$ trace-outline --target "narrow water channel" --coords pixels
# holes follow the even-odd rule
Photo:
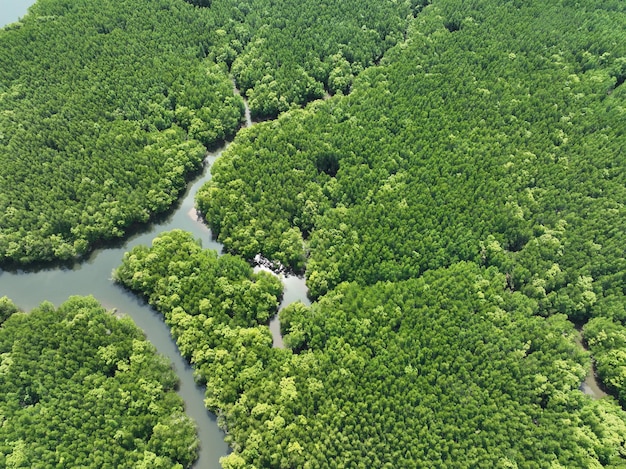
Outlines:
[[[219,458],[228,453],[228,447],[224,440],[224,435],[217,425],[215,417],[207,412],[204,406],[204,388],[197,385],[193,378],[193,370],[180,354],[161,315],[144,302],[111,281],[111,271],[121,263],[123,253],[139,244],[150,244],[153,238],[161,232],[177,228],[189,231],[202,240],[204,247],[222,251],[221,245],[212,240],[210,230],[195,219],[194,197],[199,187],[210,178],[210,165],[220,155],[224,147],[208,155],[204,170],[193,183],[189,185],[176,208],[169,215],[158,222],[146,226],[144,230],[128,238],[115,247],[94,251],[86,261],[76,264],[71,268],[48,268],[33,272],[0,270],[0,297],[6,295],[24,310],[30,310],[46,300],[58,306],[72,295],[92,295],[108,309],[116,309],[118,313],[130,316],[160,353],[169,359],[180,381],[178,393],[184,401],[187,414],[196,422],[200,444],[199,456],[194,467],[200,469],[220,468]],[[0,0],[0,28],[23,17],[35,0]]]
[[[217,425],[216,418],[204,408],[204,388],[195,383],[191,366],[183,359],[161,315],[145,302],[113,282],[111,278],[112,271],[120,265],[124,253],[137,245],[151,245],[152,240],[160,233],[174,229],[184,229],[202,241],[202,246],[223,253],[222,245],[214,240],[208,227],[199,220],[194,205],[194,197],[199,188],[211,178],[210,167],[226,148],[226,145],[207,155],[203,170],[194,181],[190,183],[177,204],[168,215],[149,225],[139,232],[124,239],[116,245],[94,251],[87,259],[70,267],[52,267],[34,271],[14,271],[0,270],[0,297],[6,295],[24,310],[30,310],[46,300],[58,306],[72,295],[92,295],[106,308],[131,317],[137,326],[143,330],[148,340],[154,345],[158,352],[169,359],[180,381],[178,393],[184,401],[187,414],[196,422],[200,441],[199,457],[193,467],[200,469],[220,469],[219,458],[227,454],[229,449],[224,440],[224,434]],[[285,287],[281,308],[294,301],[300,300],[310,305],[303,277],[282,277]],[[270,325],[276,347],[283,347],[277,316]],[[251,126],[250,112],[246,101],[245,126]]]
[[[583,382],[581,383],[579,388],[584,394],[588,395],[594,399],[600,399],[609,395],[604,391],[603,391],[597,378],[595,372],[593,363],[592,363]],[[580,337],[577,337],[575,341],[577,345],[587,351],[587,348]]]
[[[129,315],[145,333],[147,338],[156,348],[158,352],[170,360],[180,381],[179,394],[185,402],[186,412],[197,424],[201,447],[199,458],[194,467],[201,469],[219,469],[219,458],[228,452],[223,432],[218,428],[215,417],[208,413],[204,406],[204,388],[196,385],[193,376],[193,370],[180,354],[161,315],[140,299],[111,281],[111,271],[120,265],[124,253],[139,244],[150,245],[154,237],[162,232],[178,228],[189,231],[202,241],[203,247],[215,249],[220,253],[222,249],[220,244],[212,240],[210,230],[189,213],[195,215],[194,196],[200,186],[210,178],[210,164],[223,152],[222,148],[209,155],[203,173],[190,185],[175,210],[160,222],[148,225],[144,231],[129,238],[115,247],[95,251],[87,260],[70,268],[49,268],[34,272],[16,271],[0,271],[0,297],[6,295],[23,309],[29,310],[39,305],[42,301],[47,300],[58,306],[72,295],[92,295],[108,309],[116,309],[118,313]]]
[[[295,302],[301,302],[307,306],[312,305],[308,296],[308,289],[305,283],[305,278],[292,275],[278,274],[283,286],[283,296],[278,309],[279,312],[288,305]],[[280,329],[279,315],[277,314],[269,321],[269,327],[272,337],[274,348],[284,348],[284,344]],[[261,270],[272,272],[270,269],[264,266],[256,266],[254,269],[255,273]]]
[[[94,251],[87,259],[70,267],[53,267],[32,271],[18,270],[14,271],[0,270],[0,297],[7,296],[27,312],[46,300],[58,306],[73,295],[93,295],[105,308],[131,317],[137,326],[143,330],[148,340],[154,345],[158,352],[169,359],[180,381],[178,393],[184,401],[187,414],[196,422],[200,444],[199,457],[193,467],[200,469],[216,469],[220,467],[219,458],[227,454],[229,449],[224,440],[224,434],[217,425],[216,420],[204,407],[204,387],[198,386],[193,379],[193,370],[180,354],[161,315],[139,298],[112,282],[111,273],[121,262],[124,253],[139,244],[149,245],[159,233],[175,229],[182,229],[188,231],[201,240],[203,248],[210,248],[222,253],[222,245],[213,240],[209,228],[198,219],[194,206],[194,198],[197,191],[210,177],[210,166],[226,147],[221,148],[208,154],[203,171],[188,187],[186,191],[169,215],[150,225],[113,246]],[[0,0],[0,28],[16,21],[27,13],[34,0]],[[285,291],[281,308],[298,299],[309,305],[304,278],[284,277]],[[270,324],[276,347],[283,347],[277,315]],[[252,125],[250,111],[246,102],[245,115],[245,127]]]

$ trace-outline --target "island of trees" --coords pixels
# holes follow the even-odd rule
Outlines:
[[[197,193],[197,207],[228,254],[205,250],[189,234],[173,230],[126,254],[113,279],[143,297],[162,313],[183,355],[194,365],[198,381],[206,385],[206,407],[217,414],[233,451],[221,461],[226,469],[260,467],[284,468],[395,467],[625,467],[626,452],[626,167],[624,160],[626,94],[626,4],[619,0],[530,0],[303,2],[168,0],[153,2],[101,0],[79,4],[48,0],[38,2],[25,21],[0,32],[0,262],[14,263],[73,258],[170,206],[190,175],[201,166],[205,149],[238,134],[212,168],[213,179]],[[249,264],[259,253],[277,270],[305,274],[313,305],[293,304],[279,314],[286,349],[274,349],[267,325],[281,298],[281,283],[269,273],[253,273]],[[141,439],[161,423],[171,431],[172,413],[153,418],[142,408],[143,432],[132,436],[128,454],[102,457],[188,465],[193,454]],[[7,336],[1,371],[13,373],[13,350],[24,345],[13,330],[28,319],[5,299],[0,305],[1,337]],[[3,411],[13,443],[2,446],[5,460],[14,464],[30,446],[22,432],[36,419]],[[14,412],[42,410],[40,384],[27,372],[16,382]],[[42,304],[39,315],[60,315],[40,336],[54,336],[72,314],[97,307],[91,300],[73,299],[58,310]],[[591,365],[611,397],[595,401],[578,389]],[[247,100],[254,116],[268,120],[238,131],[244,110],[231,78]],[[108,344],[97,343],[94,361],[106,380],[118,377],[104,357]],[[154,361],[145,360],[164,393],[172,388]],[[193,441],[187,429],[170,440]]]
[[[0,467],[12,468],[29,467],[68,467],[103,468],[130,467],[149,469],[160,468],[164,469],[189,467],[196,457],[197,441],[193,422],[184,414],[182,401],[174,391],[177,381],[170,365],[154,352],[154,347],[145,340],[142,332],[128,318],[117,318],[103,309],[95,299],[87,297],[72,297],[57,309],[51,303],[45,303],[28,313],[23,313],[4,296],[0,301],[0,438]]]

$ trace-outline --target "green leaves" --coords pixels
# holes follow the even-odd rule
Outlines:
[[[594,358],[595,366],[598,376],[607,388],[616,394],[623,407],[626,403],[626,327],[607,318],[599,317],[590,320],[583,328],[584,337]]]
[[[188,176],[200,167],[207,147],[231,137],[239,127],[243,112],[243,101],[233,94],[232,83],[223,68],[204,60],[197,48],[206,48],[207,36],[212,24],[208,12],[183,3],[164,0],[148,6],[129,0],[121,3],[104,0],[70,7],[62,2],[44,2],[36,6],[20,28],[0,32],[0,177],[3,182],[0,197],[0,262],[19,263],[70,259],[84,255],[96,241],[123,236],[127,228],[134,223],[147,221],[150,216],[168,209],[184,187]],[[30,43],[38,36],[36,48]]]
[[[14,313],[18,312],[19,310],[15,304],[14,304],[8,297],[4,296],[0,298],[0,325]]]
[[[589,357],[574,344],[571,320],[591,320],[584,330],[601,376],[623,399],[624,250],[626,227],[623,145],[624,5],[616,0],[572,3],[470,1],[318,3],[253,0],[249,5],[216,0],[209,9],[197,9],[163,0],[140,21],[127,21],[122,13],[78,22],[91,42],[78,50],[66,47],[64,35],[49,35],[76,67],[75,81],[93,86],[73,97],[52,53],[37,55],[30,45],[32,24],[0,34],[27,56],[21,66],[31,74],[10,68],[10,56],[0,51],[4,87],[0,91],[0,161],[15,189],[0,196],[0,227],[18,227],[0,234],[0,248],[5,258],[27,261],[43,254],[72,257],[104,234],[119,236],[129,220],[143,220],[170,205],[188,173],[198,167],[203,147],[232,134],[240,121],[242,100],[233,96],[224,71],[229,66],[256,116],[282,116],[242,131],[213,168],[213,180],[198,193],[197,204],[227,251],[251,259],[260,253],[275,266],[306,271],[314,306],[294,305],[280,313],[287,350],[272,349],[266,323],[277,307],[281,284],[269,274],[254,274],[244,260],[203,250],[189,235],[176,231],[158,237],[151,248],[134,248],[114,275],[117,281],[142,294],[163,313],[183,354],[196,365],[198,381],[207,383],[206,406],[218,412],[234,451],[223,460],[224,467],[322,467],[336,465],[375,467],[468,466],[513,467],[618,465],[624,452],[624,414],[610,402],[593,403],[577,389]],[[105,378],[126,377],[146,364],[139,340],[97,343],[96,356],[81,353],[80,343],[67,345],[85,363],[65,368],[96,385],[90,403],[106,393]],[[188,438],[173,414],[147,423],[134,421],[112,433],[116,445],[130,452],[139,436],[151,430],[153,436],[137,465],[160,467],[171,457],[191,461],[175,444]],[[50,383],[25,371],[11,377],[20,390],[9,394],[11,409],[27,408],[19,423],[31,423]],[[171,376],[155,383],[137,378],[119,399],[138,413],[145,412],[158,394],[171,386]],[[11,373],[17,359],[29,358],[31,342],[18,341],[0,354],[0,372]],[[29,447],[20,434],[0,445],[3,462],[21,464]],[[75,304],[80,312],[60,325],[90,338],[89,304]],[[133,60],[117,61],[107,53],[137,28]],[[90,66],[114,70],[121,89],[91,74]],[[49,4],[50,24],[77,10]],[[292,109],[325,92],[346,93],[297,110]],[[90,168],[64,156],[71,154],[90,162]],[[103,376],[80,375],[95,365]],[[149,398],[132,400],[140,389]],[[15,313],[4,324],[23,320]],[[105,455],[89,452],[99,464]],[[38,200],[34,191],[50,194]]]
[[[578,390],[588,358],[572,339],[576,331],[564,315],[535,317],[536,302],[518,292],[508,291],[504,273],[469,263],[458,263],[449,268],[428,271],[420,278],[365,287],[343,282],[310,307],[296,302],[280,312],[281,327],[288,350],[272,349],[267,328],[258,325],[275,306],[280,287],[275,277],[264,272],[251,276],[249,267],[233,256],[207,256],[187,234],[176,231],[157,237],[151,249],[137,248],[126,256],[117,278],[146,295],[164,314],[181,349],[196,366],[199,380],[207,383],[206,406],[219,413],[235,450],[221,461],[225,467],[318,464],[330,461],[380,467],[397,464],[408,468],[445,460],[471,465],[482,461],[494,466],[508,458],[527,464],[587,465],[618,460],[623,441],[609,436],[602,420],[608,415],[620,429],[624,424],[623,414],[610,406],[592,405]],[[144,289],[133,283],[134,272],[146,272],[159,278]],[[167,447],[166,427],[160,427],[155,443]],[[186,308],[171,305],[171,297]]]
[[[298,227],[306,243],[307,280],[313,298],[325,293],[344,280],[367,285],[383,280],[409,279],[426,271],[466,260],[495,266],[508,275],[509,285],[538,301],[542,314],[565,313],[578,322],[603,313],[604,296],[611,297],[610,313],[623,315],[624,298],[620,277],[626,265],[622,247],[625,243],[623,165],[619,164],[624,121],[617,111],[621,97],[608,92],[611,76],[618,76],[625,50],[611,23],[625,23],[623,11],[610,15],[602,4],[562,8],[532,2],[520,10],[514,5],[477,1],[462,7],[445,0],[426,7],[411,25],[409,41],[390,50],[380,66],[367,69],[355,77],[350,96],[317,102],[304,111],[288,111],[273,123],[260,124],[240,135],[213,170],[214,180],[198,194],[198,206],[226,248],[251,259],[259,251],[264,257],[296,267],[298,256],[289,256],[281,246],[290,229]],[[350,56],[344,51],[331,54],[333,78],[349,76]],[[600,46],[591,46],[580,32],[583,24],[593,24],[591,33]],[[249,48],[267,47],[267,41],[254,41]],[[591,284],[582,288],[579,278],[592,278]],[[460,27],[451,34],[446,22]],[[595,64],[589,69],[586,57]]]
[[[15,314],[5,321],[0,329],[0,411],[3,421],[0,431],[0,459],[9,467],[23,467],[32,465],[33,461],[46,466],[78,466],[98,468],[109,466],[165,467],[189,467],[195,458],[198,444],[193,423],[183,412],[182,400],[174,393],[176,378],[169,363],[156,355],[154,349],[145,339],[142,332],[128,319],[119,319],[108,313],[92,298],[72,297],[57,309],[50,304],[44,304],[27,314]]]
[[[216,39],[221,46],[214,52],[215,60],[229,63],[232,55],[225,51],[243,47],[242,51],[232,62],[231,70],[238,85],[248,98],[252,116],[275,117],[280,113],[322,97],[327,89],[331,94],[347,92],[355,75],[378,60],[384,51],[396,44],[407,28],[410,9],[407,4],[387,1],[344,1],[341,5],[328,2],[305,1],[297,4],[285,0],[270,5],[264,0],[257,0],[245,8],[225,2],[231,9],[230,17],[241,16],[247,28],[236,22]],[[271,15],[262,14],[271,10]]]
[[[618,34],[626,22],[625,9],[616,2],[562,3],[473,1],[463,3],[441,0],[425,6],[411,24],[405,41],[388,50],[378,66],[361,71],[349,47],[343,45],[302,68],[331,89],[351,93],[284,113],[273,123],[262,123],[241,133],[213,170],[213,181],[199,192],[196,203],[227,250],[252,258],[257,251],[275,263],[284,262],[299,230],[305,243],[307,286],[318,302],[309,308],[296,304],[280,312],[284,340],[295,355],[281,357],[282,370],[273,369],[256,385],[226,395],[219,386],[211,387],[211,406],[225,400],[226,421],[240,452],[229,457],[231,464],[288,465],[299,448],[320,466],[343,461],[368,467],[415,467],[440,464],[504,467],[560,464],[566,466],[618,464],[624,440],[609,435],[607,419],[621,429],[625,415],[610,402],[591,404],[578,390],[588,358],[571,340],[575,334],[571,322],[607,315],[617,324],[626,318],[623,287],[624,259],[624,214],[623,115],[622,59],[626,52]],[[288,109],[277,70],[288,68],[268,53],[275,37],[268,26],[249,42],[233,65],[233,74],[261,109]],[[621,350],[592,348],[608,379],[620,389]],[[282,380],[293,377],[297,399],[279,399]],[[224,351],[216,368],[225,373],[241,349]],[[615,333],[593,331],[602,324],[591,321],[585,334],[601,342]],[[360,36],[380,45],[380,29],[365,26]],[[272,448],[263,453],[256,448],[260,434]]]
[[[124,255],[123,263],[114,273],[114,279],[131,289],[143,293],[150,303],[158,307],[172,325],[175,336],[191,327],[203,329],[210,326],[203,323],[211,318],[213,325],[221,323],[234,327],[253,327],[259,324],[266,324],[278,305],[278,299],[282,293],[282,285],[275,276],[264,272],[254,274],[251,268],[243,259],[229,255],[217,256],[216,251],[202,250],[198,242],[187,233],[180,230],[174,230],[163,234],[154,239],[152,248],[139,246]],[[197,320],[188,317],[198,316]],[[190,341],[190,348],[195,345]]]

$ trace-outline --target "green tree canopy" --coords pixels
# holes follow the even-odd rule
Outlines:
[[[623,282],[626,269],[624,232],[625,167],[621,155],[624,137],[624,88],[620,78],[626,47],[620,35],[626,21],[626,12],[621,2],[505,2],[479,1],[462,3],[444,0],[431,3],[412,21],[407,41],[389,50],[379,66],[367,69],[355,79],[350,95],[312,104],[306,109],[287,112],[278,119],[241,132],[213,169],[213,179],[197,194],[197,205],[226,249],[248,257],[257,251],[278,264],[286,260],[282,247],[290,230],[297,228],[303,236],[308,283],[312,296],[322,295],[343,281],[356,281],[363,285],[412,278],[427,270],[466,260],[495,266],[508,275],[509,285],[540,301],[543,314],[563,313],[580,322],[599,314],[626,319]],[[292,268],[300,269],[296,255]]]
[[[163,357],[159,356],[130,319],[117,317],[107,312],[92,297],[72,297],[56,309],[48,302],[28,313],[15,312],[0,326],[0,467],[84,467],[88,468],[139,467],[189,468],[195,459],[198,443],[193,422],[184,414],[182,400],[174,393],[177,380],[171,366]],[[15,308],[3,297],[2,304]]]
[[[83,254],[98,241],[122,236],[132,223],[145,222],[153,215],[169,208],[185,185],[187,178],[202,166],[206,146],[212,146],[235,134],[243,115],[243,101],[233,95],[232,84],[224,69],[204,58],[212,23],[207,13],[179,0],[161,0],[149,3],[134,0],[75,2],[44,0],[37,2],[22,22],[0,32],[0,263],[22,263],[72,258]]]
[[[362,287],[354,283],[340,285],[309,308],[296,302],[280,313],[285,342],[292,350],[273,349],[267,327],[236,321],[244,311],[231,318],[205,285],[217,282],[222,290],[236,291],[236,285],[212,280],[211,268],[198,269],[208,254],[176,232],[158,238],[152,248],[134,248],[117,271],[119,280],[146,296],[165,316],[184,354],[192,359],[197,375],[207,385],[206,406],[217,413],[234,451],[222,460],[224,467],[416,467],[449,465],[456,467],[507,467],[514,462],[520,467],[584,467],[617,464],[625,451],[626,414],[611,400],[595,402],[578,390],[589,356],[575,343],[576,330],[564,315],[537,317],[538,301],[507,289],[506,277],[495,268],[486,269],[470,263],[458,263],[447,269],[428,270],[421,278]],[[193,272],[180,281],[180,271]]]

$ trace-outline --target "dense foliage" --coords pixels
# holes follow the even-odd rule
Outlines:
[[[148,3],[137,0],[68,2],[60,0],[39,0],[24,20],[0,30],[0,262],[24,263],[72,258],[86,253],[96,241],[122,236],[128,227],[168,208],[181,190],[187,176],[201,165],[203,149],[232,136],[240,125],[243,109],[241,97],[234,95],[229,70],[245,93],[254,115],[269,116],[330,93],[347,92],[355,75],[379,59],[388,48],[403,39],[410,18],[421,8],[421,3],[372,0],[355,2],[278,2],[259,0],[244,5],[231,0],[205,1],[161,0]]]
[[[626,328],[623,324],[617,323],[608,318],[599,317],[591,320],[584,326],[584,337],[593,356],[596,372],[609,391],[616,395],[623,407],[626,407]]]
[[[214,168],[214,178],[198,194],[196,203],[227,250],[251,257],[258,251],[275,263],[306,271],[311,296],[320,297],[347,280],[363,285],[414,278],[427,271],[465,261],[498,268],[505,276],[508,288],[537,302],[537,315],[563,314],[580,324],[597,317],[585,330],[600,376],[624,403],[623,327],[626,322],[625,258],[626,232],[626,168],[624,164],[626,45],[622,38],[626,19],[626,4],[613,0],[587,2],[553,1],[508,2],[439,0],[426,7],[411,24],[407,40],[387,52],[379,67],[367,69],[354,80],[350,95],[312,104],[306,109],[285,113],[275,122],[260,124],[241,133]]]
[[[202,165],[205,148],[230,136],[238,129],[243,111],[242,99],[233,95],[231,80],[222,68],[203,58],[212,24],[206,13],[180,0],[141,1],[137,0],[68,2],[56,0],[39,0],[22,22],[0,31],[0,262],[29,262],[37,260],[68,259],[85,253],[96,240],[120,237],[131,223],[147,221],[151,215],[168,209],[185,185],[187,176]]]
[[[623,157],[626,66],[626,4],[619,0],[405,1],[320,2],[199,0],[179,1],[66,4],[59,0],[43,0],[25,23],[0,32],[0,66],[0,148],[0,257],[23,262],[39,258],[67,258],[83,252],[98,238],[120,235],[129,221],[143,220],[170,204],[188,173],[199,166],[203,149],[237,129],[242,109],[224,72],[229,68],[257,116],[282,116],[243,131],[213,167],[214,179],[198,193],[197,204],[226,250],[251,259],[261,252],[271,263],[305,273],[315,303],[309,308],[297,303],[280,313],[287,350],[273,349],[266,325],[282,292],[277,278],[265,273],[254,274],[243,259],[202,249],[192,237],[178,230],[158,236],[151,247],[134,247],[114,274],[114,279],[142,295],[163,314],[181,350],[207,385],[206,406],[218,414],[234,451],[223,459],[223,467],[624,467],[626,416],[611,398],[594,402],[577,390],[590,359],[574,342],[573,320],[581,324],[601,379],[625,404],[626,234],[626,177]],[[3,447],[8,462],[16,466],[26,444],[19,437]],[[41,388],[29,380],[22,408],[40,406]],[[0,300],[2,331],[22,317]],[[298,110],[297,106],[328,91],[339,95]],[[44,36],[51,51],[27,47]],[[9,64],[17,50],[26,55],[17,67]],[[145,457],[160,458],[149,439]],[[72,50],[68,42],[91,39]]]
[[[190,234],[178,229],[161,234],[153,240],[152,247],[138,246],[125,254],[122,265],[114,271],[114,279],[132,290],[142,293],[148,301],[163,313],[183,355],[190,359],[193,351],[210,338],[201,334],[183,334],[187,322],[198,322],[206,329],[221,325],[233,330],[266,324],[277,310],[279,298],[282,294],[282,285],[274,275],[266,272],[253,273],[252,268],[240,257],[226,255],[218,257],[216,252],[209,249],[203,250],[200,245]],[[271,337],[265,327],[266,338],[271,345]]]
[[[5,296],[0,298],[0,325],[14,313],[20,311],[17,307],[10,299]]]
[[[296,2],[287,0],[255,0],[247,2],[228,0],[213,0],[211,4],[211,11],[222,28],[215,31],[215,46],[208,54],[217,61],[229,65],[238,85],[246,93],[253,116],[273,116],[292,107],[323,96],[326,91],[333,93],[348,91],[356,74],[380,59],[387,49],[403,39],[410,18],[419,10],[424,1],[358,0],[345,0],[341,2],[318,0],[304,0]]]
[[[0,327],[0,467],[14,468],[23,467],[62,467],[109,468],[127,467],[164,469],[189,467],[196,457],[197,440],[193,423],[183,412],[182,400],[175,394],[176,377],[168,363],[158,355],[129,318],[117,318],[107,312],[92,298],[72,297],[57,309],[50,303],[44,303],[29,314],[14,312]],[[0,311],[17,310],[5,297],[0,302]]]
[[[180,232],[158,237],[152,248],[137,248],[127,255],[116,276],[125,284],[143,293],[163,312],[184,353],[193,360],[200,379],[207,382],[207,406],[220,414],[234,451],[222,460],[224,468],[249,467],[497,467],[585,467],[617,463],[625,451],[626,417],[612,401],[593,402],[578,390],[589,358],[573,341],[576,331],[563,314],[545,318],[535,315],[538,304],[524,295],[507,290],[505,276],[493,268],[486,270],[476,265],[461,263],[451,268],[426,272],[422,278],[364,288],[353,284],[342,284],[309,309],[298,302],[280,313],[286,343],[297,353],[272,348],[267,328],[260,326],[264,319],[249,321],[244,311],[226,314],[210,285],[228,285],[202,268],[207,258],[219,263]]]
[[[227,250],[249,257],[256,249],[270,259],[300,269],[307,250],[311,253],[307,265],[308,284],[314,297],[323,294],[342,281],[355,280],[362,284],[415,277],[425,271],[465,260],[496,266],[508,276],[510,286],[540,301],[543,314],[564,313],[580,322],[598,313],[626,320],[624,291],[626,214],[626,177],[623,157],[626,45],[621,35],[626,21],[626,5],[620,1],[568,2],[459,2],[443,0],[426,7],[412,23],[407,41],[389,51],[379,67],[370,68],[357,77],[350,95],[317,103],[240,133],[213,171],[214,179],[197,195],[198,205]]]
[[[301,412],[309,421],[298,434],[306,455],[315,454],[321,461],[316,467],[358,461],[365,467],[590,467],[620,463],[624,452],[626,415],[612,402],[593,403],[578,391],[586,358],[573,342],[574,328],[564,315],[554,315],[546,319],[536,316],[538,304],[524,295],[507,289],[505,276],[493,269],[483,270],[472,264],[458,263],[450,268],[427,271],[420,279],[392,283],[384,282],[368,288],[342,284],[309,309],[296,305],[280,314],[287,342],[301,353],[299,359],[310,365],[306,372],[295,365],[295,399],[279,411],[295,419]],[[305,427],[323,439],[307,441]],[[253,440],[247,424],[243,435]],[[249,404],[242,398],[237,411]]]

